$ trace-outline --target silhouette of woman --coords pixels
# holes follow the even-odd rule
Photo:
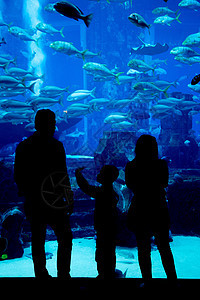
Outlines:
[[[166,161],[158,158],[158,146],[155,138],[150,135],[142,135],[137,141],[135,149],[136,156],[132,161],[127,163],[125,170],[125,178],[127,187],[131,189],[134,194],[128,214],[128,227],[135,233],[137,242],[139,263],[143,279],[148,280],[152,278],[151,259],[151,237],[154,236],[159,251],[161,256],[162,263],[168,279],[177,279],[173,256],[169,244],[169,218],[168,209],[166,201],[166,194],[165,189],[168,184],[168,167]]]

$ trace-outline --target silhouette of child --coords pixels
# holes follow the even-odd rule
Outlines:
[[[97,263],[98,278],[113,278],[115,275],[116,258],[115,253],[116,243],[115,239],[116,231],[116,223],[117,211],[116,207],[119,197],[113,189],[113,183],[117,178],[119,174],[118,169],[114,166],[108,165],[104,165],[97,176],[97,180],[102,186],[96,186],[90,185],[87,181],[83,176],[81,172],[84,168],[78,168],[75,173],[78,184],[82,191],[91,197],[95,199],[94,224],[94,229],[95,227],[97,237],[96,242],[96,252],[95,259]]]
[[[127,187],[133,191],[134,195],[128,214],[128,224],[130,229],[135,233],[138,247],[138,256],[142,277],[146,280],[152,279],[151,260],[150,254],[151,252],[151,237],[154,236],[161,256],[163,266],[165,270],[168,279],[176,279],[176,272],[173,257],[169,243],[169,217],[165,189],[168,184],[168,167],[166,161],[158,158],[158,147],[155,137],[148,135],[142,135],[137,141],[135,149],[136,157],[131,161],[127,163],[125,170],[125,179]]]

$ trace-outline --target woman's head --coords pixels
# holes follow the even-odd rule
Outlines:
[[[156,138],[150,135],[148,135],[144,134],[146,135],[141,135],[138,139],[136,143],[135,152],[137,160],[138,159],[147,160],[154,159],[158,159],[158,147],[157,143]]]

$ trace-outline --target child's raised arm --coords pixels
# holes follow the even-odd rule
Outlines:
[[[76,176],[77,183],[81,190],[88,195],[93,198],[97,197],[96,196],[97,187],[89,184],[87,180],[84,177],[81,172],[84,168],[84,167],[80,168],[77,168],[75,172],[75,176]]]

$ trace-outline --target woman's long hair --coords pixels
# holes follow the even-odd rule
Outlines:
[[[158,145],[155,137],[152,137],[154,136],[144,134],[139,137],[136,143],[135,151],[136,157],[137,160],[141,161],[145,161],[158,159]]]

